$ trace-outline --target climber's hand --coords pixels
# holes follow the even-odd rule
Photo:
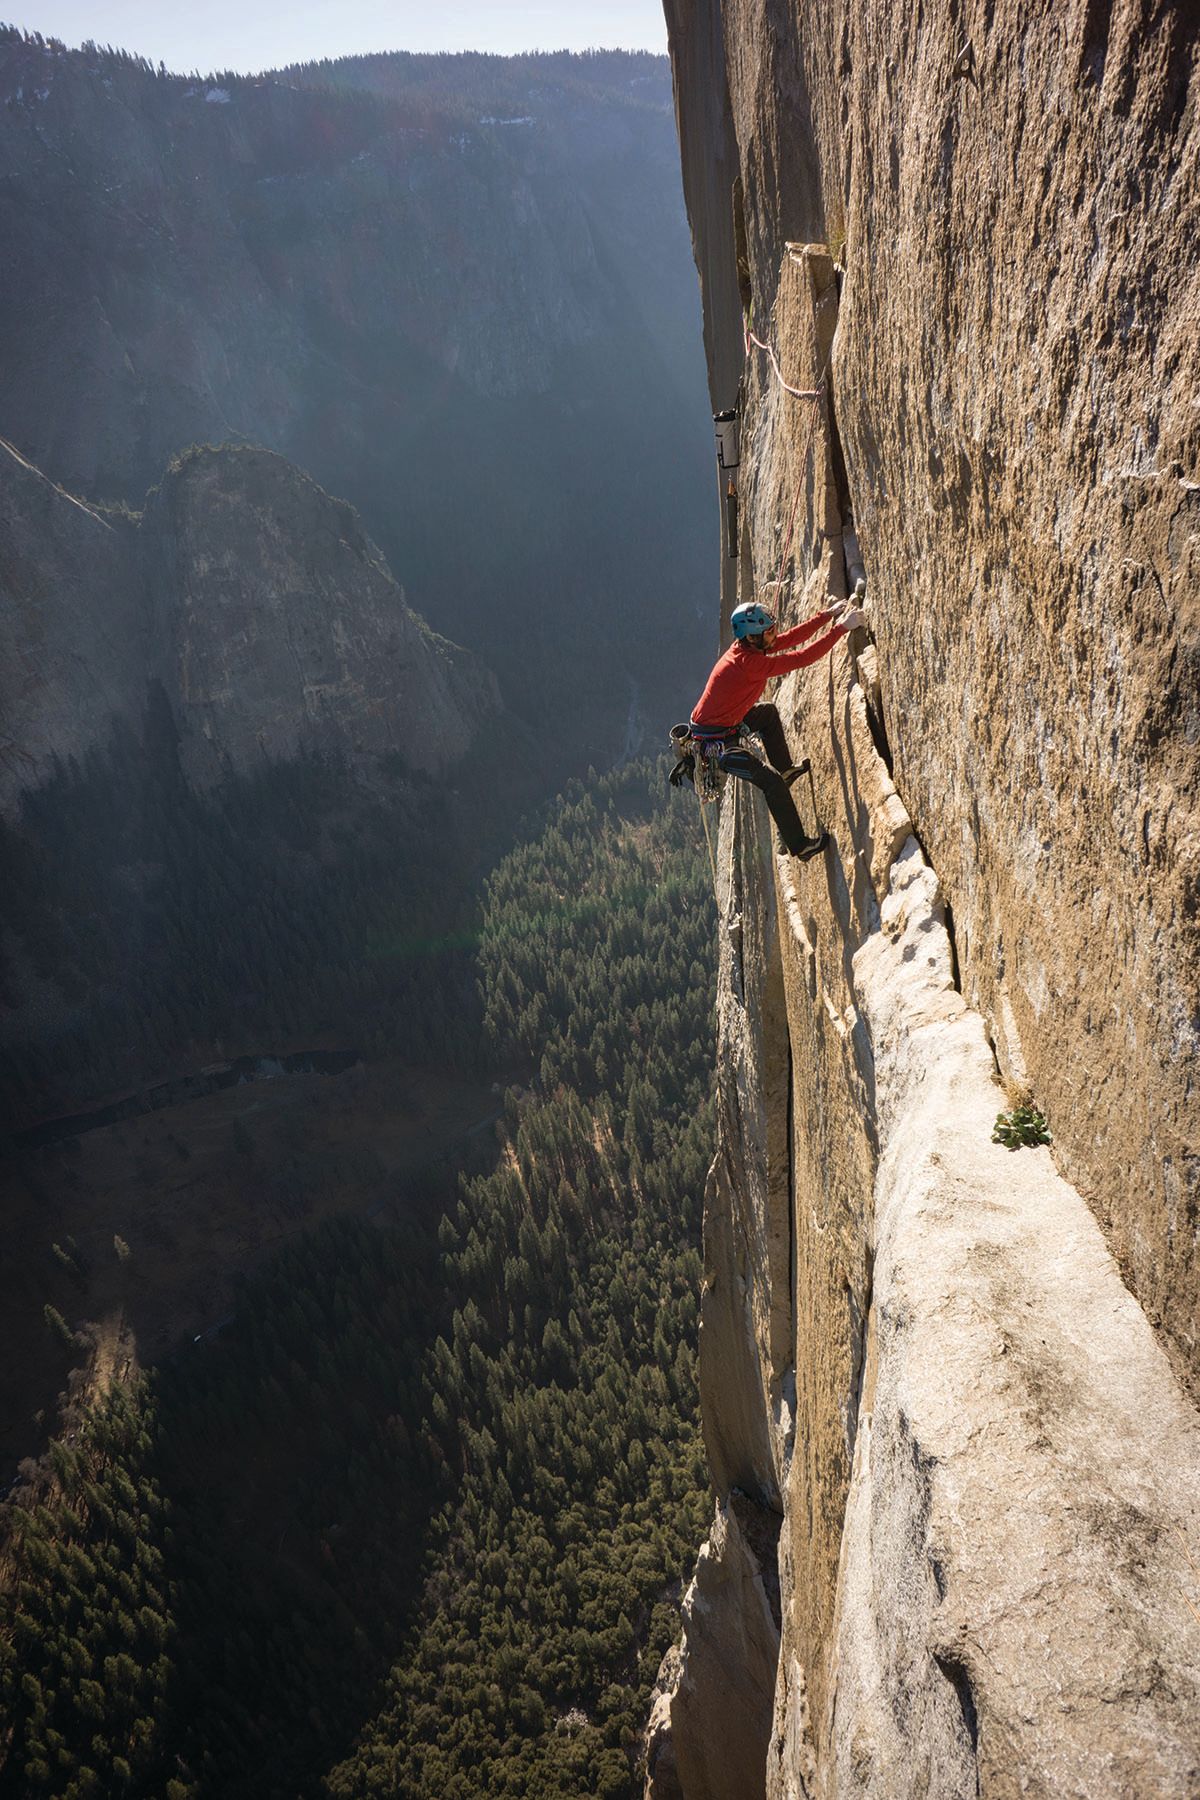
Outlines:
[[[865,603],[866,581],[860,577],[855,586],[852,596],[832,599],[827,608],[827,613],[833,623],[840,624],[845,622],[845,615],[849,610],[862,608]]]
[[[867,624],[867,614],[861,607],[848,607],[836,622],[845,631],[850,632]]]

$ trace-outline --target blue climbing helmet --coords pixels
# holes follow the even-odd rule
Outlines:
[[[756,603],[749,603],[738,606],[731,615],[731,625],[734,637],[739,640],[758,635],[775,625],[776,621],[771,613]]]

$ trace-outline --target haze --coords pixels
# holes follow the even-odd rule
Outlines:
[[[412,1],[350,0],[334,9],[318,0],[280,1],[248,7],[236,0],[213,0],[203,9],[165,8],[149,0],[53,0],[23,12],[13,22],[76,46],[89,39],[138,52],[177,71],[225,69],[247,72],[309,60],[387,50],[426,52],[471,50],[507,54],[539,49],[576,51],[598,46],[666,52],[665,28],[660,0],[529,0],[523,5],[496,5],[493,0],[457,0],[434,9]]]

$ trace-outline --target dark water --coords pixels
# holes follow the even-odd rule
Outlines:
[[[12,1141],[17,1148],[32,1149],[54,1144],[115,1123],[203,1097],[223,1089],[287,1075],[330,1075],[342,1073],[361,1059],[357,1050],[299,1051],[283,1055],[246,1056],[143,1089],[96,1110],[44,1121],[15,1134]]]

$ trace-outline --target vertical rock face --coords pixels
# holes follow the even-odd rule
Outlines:
[[[647,1746],[648,1792],[652,1800],[738,1800],[744,1793],[745,1770],[758,1754],[762,1719],[770,1714],[778,1653],[780,1621],[777,1552],[780,1517],[735,1489],[718,1512],[683,1603],[684,1635],[680,1649],[669,1652],[661,1670]],[[714,1717],[720,1720],[720,1732],[712,1730]]]
[[[872,625],[776,695],[796,756],[811,756],[816,810],[836,841],[822,863],[774,862],[758,799],[730,784],[721,827],[720,1144],[709,1190],[701,1372],[710,1458],[722,1501],[737,1486],[780,1509],[781,1638],[772,1711],[757,1709],[742,1796],[1191,1795],[1200,1785],[1200,1436],[1197,1429],[1197,822],[1200,467],[1197,46],[1180,7],[958,9],[673,0],[668,6],[685,176],[706,308],[712,400],[724,407],[745,321],[778,363],[750,343],[742,391],[741,556],[723,597],[772,590],[787,625],[866,574]],[[728,1743],[717,1685],[701,1713],[680,1678],[658,1709],[671,1717],[685,1800],[689,1756]],[[1009,1098],[1030,1095],[1049,1118],[1054,1147],[1007,1152],[989,1134]]]
[[[964,990],[990,1017],[1005,1073],[1026,1073],[1050,1120],[1064,1165],[1091,1199],[1136,1290],[1196,1368],[1198,1172],[1192,1126],[1200,963],[1196,783],[1200,736],[1200,411],[1195,407],[1199,127],[1195,109],[1197,45],[1184,8],[1128,5],[1035,19],[1015,5],[962,25],[948,6],[931,9],[918,31],[896,8],[801,8],[793,25],[779,8],[743,0],[724,8],[733,117],[743,157],[755,321],[765,327],[779,302],[785,240],[822,239],[845,269],[829,386],[847,472],[846,497],[876,605],[874,622],[895,773],[953,907]],[[968,36],[967,74],[953,73]]]

